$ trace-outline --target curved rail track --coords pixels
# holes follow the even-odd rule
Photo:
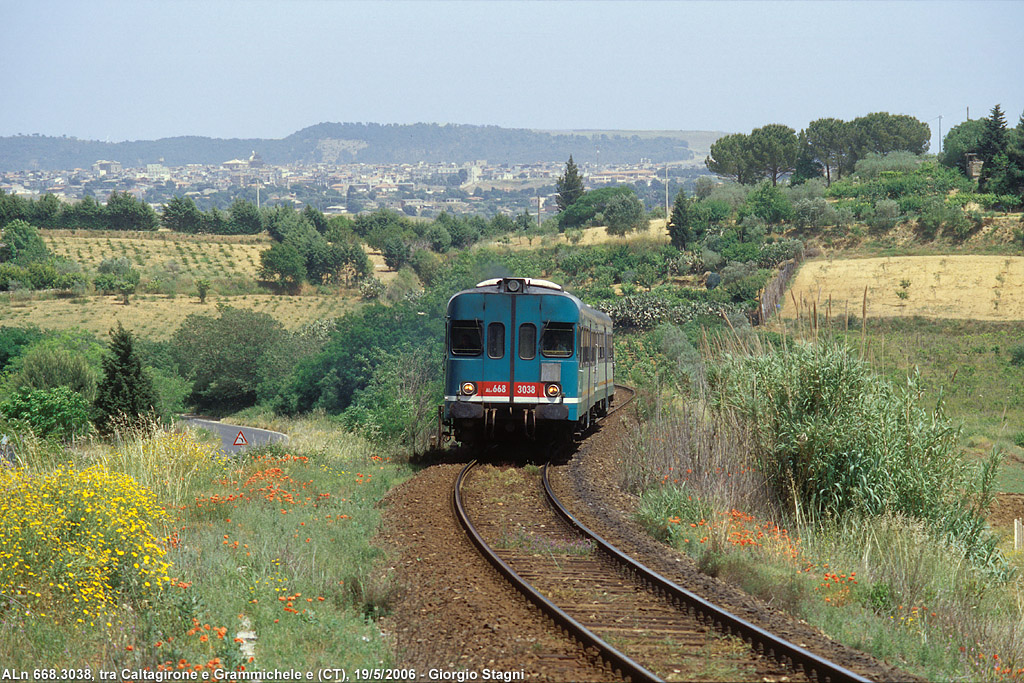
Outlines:
[[[751,644],[737,669],[758,680],[787,676],[800,671],[810,679],[820,681],[869,681],[861,676],[769,632],[713,604],[638,563],[582,524],[559,500],[552,489],[546,465],[542,475],[543,499],[538,491],[534,508],[528,513],[545,521],[535,525],[551,538],[575,537],[594,549],[585,556],[539,557],[535,551],[520,552],[508,547],[498,549],[484,537],[507,534],[506,522],[473,524],[463,488],[476,463],[472,461],[460,472],[453,490],[455,514],[472,542],[498,571],[549,618],[585,648],[596,650],[602,660],[623,677],[633,681],[658,681],[678,675],[686,678],[686,670],[705,658],[709,631],[735,636]],[[618,648],[606,642],[614,639]]]

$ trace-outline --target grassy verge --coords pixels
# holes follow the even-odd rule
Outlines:
[[[702,391],[692,400],[660,402],[624,446],[621,461],[623,484],[642,494],[639,519],[654,536],[691,555],[704,572],[731,581],[849,645],[932,680],[1008,680],[1024,676],[1024,641],[1019,634],[1024,598],[1013,572],[1024,565],[1003,539],[977,527],[987,485],[970,458],[961,459],[941,411],[930,412],[934,397],[909,390],[904,371],[901,384],[889,383],[831,345],[820,351],[798,351],[790,340],[790,351],[746,359],[735,350],[707,371],[714,391]],[[995,384],[999,360],[994,359],[991,380]],[[892,345],[905,351],[910,342]]]
[[[1020,619],[1020,589],[1013,583],[996,583],[961,559],[957,561],[955,550],[933,541],[917,521],[897,516],[847,521],[828,532],[812,527],[791,531],[737,509],[712,511],[708,517],[666,516],[656,499],[674,495],[684,497],[673,509],[686,510],[688,494],[669,485],[645,495],[641,518],[654,535],[693,557],[704,572],[736,584],[770,604],[812,624],[840,642],[931,680],[1014,680],[1024,675],[1021,656],[1024,645],[1015,628]]]
[[[386,611],[391,588],[382,567],[382,551],[370,543],[379,524],[378,503],[389,488],[409,474],[407,466],[392,464],[360,439],[335,430],[321,448],[252,450],[237,458],[221,458],[189,434],[134,434],[116,447],[97,446],[63,454],[64,465],[55,465],[52,448],[23,448],[18,468],[0,472],[0,487],[8,504],[0,528],[0,621],[0,662],[22,671],[41,666],[104,669],[309,670],[386,664],[390,656],[373,619]],[[61,532],[42,540],[30,525],[11,524],[18,514],[27,520],[43,518]],[[70,497],[89,509],[62,507],[59,491],[90,491]],[[133,500],[134,516],[98,514]],[[60,471],[69,485],[44,487],[42,481]],[[102,593],[82,614],[89,585]],[[93,568],[83,589],[80,569]],[[17,556],[38,560],[17,563]]]

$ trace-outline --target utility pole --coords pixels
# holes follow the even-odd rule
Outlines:
[[[669,182],[668,165],[666,162],[665,188],[665,207],[666,221],[668,220],[669,214]]]
[[[943,140],[942,135],[942,129],[941,125],[943,116],[939,114],[938,119],[938,123],[939,145],[939,154],[943,153],[942,152],[942,144]]]
[[[539,194],[537,196],[537,223],[539,229],[541,226],[541,198]]]

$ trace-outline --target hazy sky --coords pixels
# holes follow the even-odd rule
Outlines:
[[[1024,109],[1024,2],[597,2],[333,2],[0,0],[0,135],[37,133],[114,141],[188,135],[279,138],[318,122],[464,123],[547,129],[694,129],[745,132],[767,123],[784,123],[798,130],[816,118],[832,116],[848,120],[877,110],[913,115],[931,125],[935,152],[940,114],[943,133],[970,114],[978,119],[999,102],[1013,126]]]

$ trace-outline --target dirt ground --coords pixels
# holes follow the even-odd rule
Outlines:
[[[997,321],[1024,320],[1024,257],[993,255],[941,255],[848,259],[817,259],[804,264],[795,277],[781,313],[785,319],[806,316],[815,302],[819,315],[825,314],[831,296],[831,315],[839,316],[847,312],[860,318],[866,287],[868,317],[919,316],[933,318],[989,320]]]
[[[1012,533],[1014,519],[1024,519],[1024,494],[1012,493],[999,493],[993,503],[987,516],[989,524],[998,529]]]

